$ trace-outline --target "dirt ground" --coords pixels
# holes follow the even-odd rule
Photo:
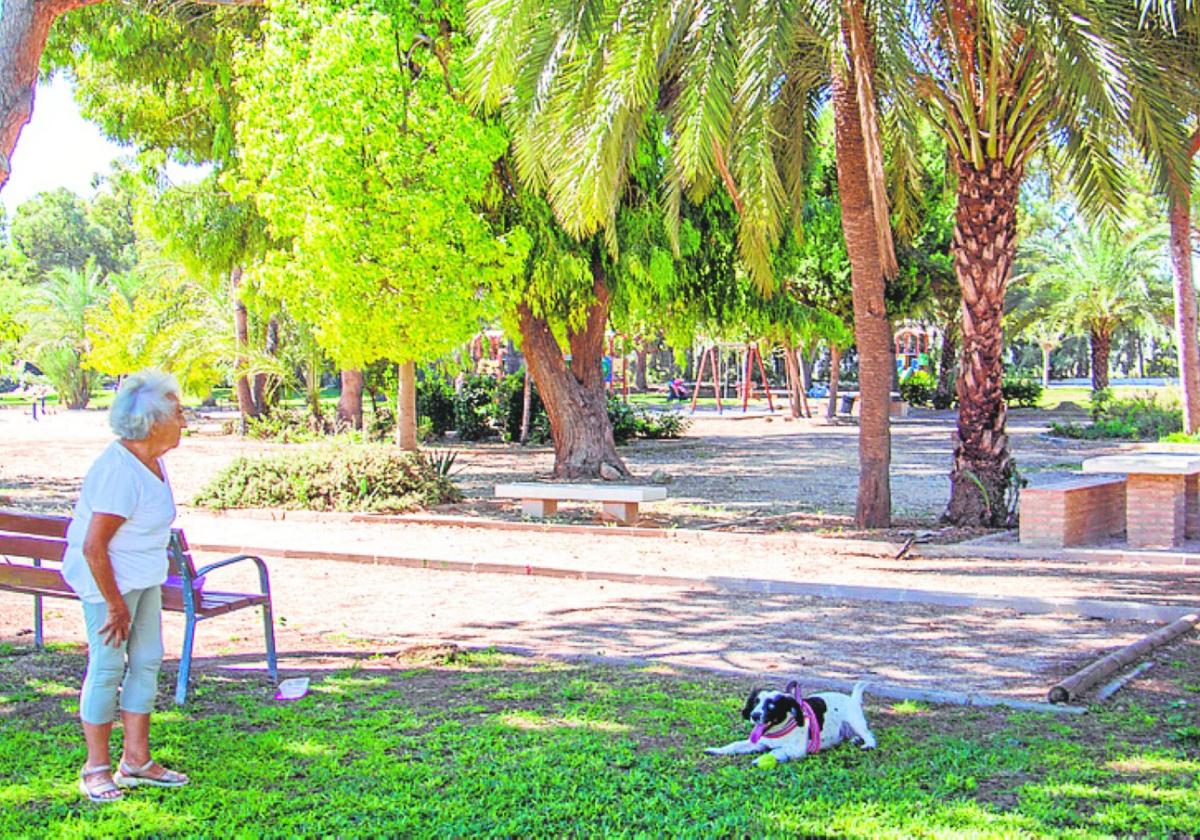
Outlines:
[[[857,487],[857,420],[830,424],[822,418],[792,420],[782,412],[732,413],[698,412],[683,440],[641,441],[620,449],[635,477],[646,480],[657,470],[670,476],[667,502],[645,507],[646,523],[681,528],[734,526],[747,531],[832,530],[846,536],[851,530]],[[0,467],[0,496],[25,509],[69,512],[80,480],[98,451],[111,439],[103,411],[59,412],[34,422],[26,410],[0,410],[0,438],[5,444]],[[910,418],[894,421],[891,483],[895,531],[933,528],[948,499],[953,413],[915,410]],[[466,496],[465,502],[439,511],[519,519],[513,504],[498,502],[492,496],[496,483],[527,480],[548,474],[554,462],[551,448],[496,443],[454,447],[459,453],[454,477]],[[1132,446],[1049,439],[1044,434],[1050,419],[1064,420],[1076,414],[1011,410],[1008,426],[1012,451],[1022,474],[1035,484],[1077,467],[1084,457],[1128,450]],[[294,450],[298,445],[274,444],[209,433],[221,424],[201,418],[168,463],[178,502],[185,503],[214,475],[238,455]],[[593,521],[594,507],[560,506],[562,521]]]
[[[337,652],[377,653],[420,644],[505,645],[546,653],[636,657],[677,664],[841,678],[864,677],[888,683],[1039,699],[1055,681],[1095,658],[1152,630],[1147,623],[873,601],[820,599],[792,594],[751,594],[697,584],[647,586],[639,583],[433,571],[297,557],[271,560],[279,639],[285,667],[302,672]],[[698,419],[685,440],[644,443],[623,450],[630,467],[641,477],[661,469],[672,475],[669,503],[649,507],[649,521],[681,528],[736,524],[748,534],[697,534],[676,539],[639,539],[613,534],[587,536],[410,525],[288,521],[271,523],[234,514],[224,518],[180,510],[192,542],[283,541],[314,550],[383,542],[405,557],[536,562],[547,566],[639,569],[700,579],[721,575],[1000,594],[1120,599],[1181,605],[1200,597],[1198,571],[985,561],[894,561],[839,555],[836,538],[850,535],[856,476],[856,426],[755,416]],[[69,512],[85,470],[110,437],[100,412],[64,412],[36,421],[18,411],[0,411],[0,505],[43,511]],[[893,499],[900,522],[895,533],[933,527],[947,496],[952,416],[928,413],[894,424]],[[512,507],[487,498],[496,482],[533,478],[551,468],[550,450],[493,445],[463,450],[457,477],[469,499],[447,512],[515,519]],[[1009,428],[1017,461],[1035,483],[1101,452],[1120,448],[1044,439],[1045,416],[1013,412]],[[196,433],[167,458],[178,501],[184,502],[233,457],[287,447]],[[206,664],[261,666],[261,630],[256,616],[243,612],[201,626],[196,651]],[[0,592],[0,640],[26,642],[31,628],[29,597]],[[47,638],[78,641],[82,633],[77,603],[47,602]],[[219,588],[250,589],[253,581],[250,568],[230,571]],[[180,649],[181,621],[176,614],[166,618],[168,651]],[[799,539],[816,529],[830,537],[828,550]],[[591,520],[590,509],[568,509],[566,519]]]

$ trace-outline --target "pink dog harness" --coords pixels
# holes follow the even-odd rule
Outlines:
[[[798,682],[793,681],[789,683],[786,689],[792,692],[808,728],[809,735],[805,753],[810,754],[818,752],[821,746],[821,739],[820,728],[815,713],[809,704],[802,698]],[[783,727],[776,731],[770,733],[762,731],[761,724],[754,729],[750,736],[750,741],[755,744],[760,738],[775,739],[784,737],[799,727],[799,718],[792,717]]]

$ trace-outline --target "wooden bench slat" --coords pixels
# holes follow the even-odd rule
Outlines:
[[[40,568],[23,565],[0,563],[0,588],[15,591],[30,591],[30,594],[41,594],[54,593],[67,597],[75,597],[74,593],[63,579],[59,571],[53,568]]]
[[[20,557],[57,562],[61,562],[67,545],[64,540],[8,533],[0,533],[0,556]]]
[[[265,604],[268,598],[264,595],[253,595],[241,593],[209,592],[205,590],[200,604],[197,608],[197,613],[202,616],[209,617],[235,611],[247,607]]]
[[[6,509],[0,509],[0,531],[13,531],[25,534],[64,539],[70,522],[69,517],[29,513]]]

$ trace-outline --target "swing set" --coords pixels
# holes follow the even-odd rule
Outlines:
[[[759,375],[762,390],[767,402],[770,412],[774,414],[775,408],[769,383],[758,342],[750,342],[742,346],[713,344],[703,350],[692,395],[691,414],[695,413],[701,387],[704,383],[706,369],[710,371],[718,412],[723,414],[722,392],[723,378],[722,351],[733,347],[742,350],[744,362],[738,365],[738,391],[742,397],[742,412],[746,413],[751,397],[757,399],[753,375],[756,368]]]

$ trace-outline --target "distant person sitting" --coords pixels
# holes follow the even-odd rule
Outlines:
[[[683,401],[690,396],[682,378],[674,378],[667,383],[667,403],[674,400]]]

